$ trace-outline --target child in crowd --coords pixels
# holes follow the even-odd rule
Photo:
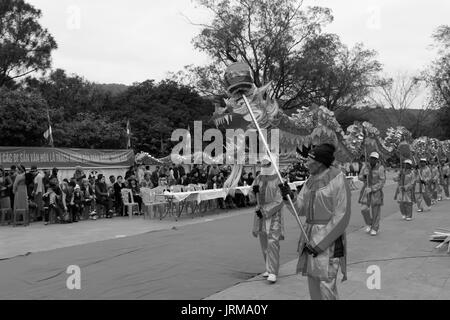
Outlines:
[[[70,202],[71,206],[70,205],[71,211],[72,221],[74,222],[78,222],[83,211],[84,205],[84,198],[79,185],[76,185]]]

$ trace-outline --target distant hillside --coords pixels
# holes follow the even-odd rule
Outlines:
[[[124,92],[128,89],[128,86],[127,86],[123,84],[118,84],[112,83],[114,84],[96,84],[95,83],[96,87],[105,92],[107,92],[114,96],[118,95]]]
[[[388,128],[402,125],[412,132],[413,136],[416,137],[423,135],[427,135],[431,137],[437,137],[441,134],[441,130],[437,123],[438,112],[435,110],[429,110],[425,111],[418,109],[406,109],[401,117],[401,123],[398,122],[399,117],[395,115],[397,111],[390,109],[377,108],[373,109],[365,109],[354,111],[354,116],[361,117],[370,122],[377,128],[378,128],[383,136]]]

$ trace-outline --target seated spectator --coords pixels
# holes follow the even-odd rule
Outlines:
[[[109,183],[107,183],[107,186],[108,188],[113,186],[116,181],[114,174],[113,176],[112,174],[109,178]]]
[[[139,213],[137,214],[141,214],[142,212],[142,199],[139,186],[136,179],[129,179],[129,188],[131,189],[134,203],[135,202],[138,203],[139,209]]]
[[[190,178],[189,179],[189,184],[199,184],[199,171],[197,170],[198,171],[194,171],[193,176],[192,174]]]
[[[95,211],[95,193],[93,188],[89,183],[88,179],[83,179],[81,188],[81,192],[83,193],[84,208],[85,208],[90,211],[89,212],[91,217],[95,216],[96,212]]]
[[[200,176],[198,180],[200,184],[206,184],[208,180],[206,172],[203,171]]]
[[[189,180],[187,175],[185,172],[177,182],[177,184],[181,185],[186,186],[189,184]]]

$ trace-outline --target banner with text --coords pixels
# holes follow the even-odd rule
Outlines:
[[[124,167],[134,165],[134,154],[133,150],[110,150],[88,149],[56,148],[28,147],[0,147],[0,165],[8,169],[12,165],[23,164],[27,169],[34,165],[40,168],[51,168],[55,167],[59,168],[80,166],[97,168],[106,167]]]

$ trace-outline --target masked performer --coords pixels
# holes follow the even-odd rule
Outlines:
[[[366,232],[374,236],[378,234],[379,228],[381,212],[381,207],[384,202],[384,198],[383,189],[386,179],[384,166],[379,163],[379,154],[376,152],[371,152],[369,159],[369,164],[366,163],[363,167],[359,175],[359,180],[364,181],[364,186],[359,201],[363,206],[361,212],[364,218],[366,225]]]
[[[408,159],[403,162],[405,167],[394,180],[398,182],[397,196],[397,200],[399,204],[402,218],[408,221],[412,220],[412,208],[414,200],[414,193],[415,175],[412,169],[412,161]]]
[[[449,164],[448,159],[446,160],[442,160],[442,178],[443,176],[442,183],[442,187],[444,191],[446,200],[450,200],[449,189],[450,168]]]
[[[252,234],[256,237],[259,237],[265,263],[266,272],[263,274],[269,282],[276,283],[279,268],[279,264],[280,240],[284,240],[284,225],[282,211],[284,204],[282,200],[281,193],[278,187],[279,182],[276,170],[269,157],[265,157],[261,162],[261,172],[255,179],[253,183],[253,191],[257,200],[257,204]]]
[[[443,190],[441,186],[442,179],[441,174],[441,170],[439,162],[437,158],[435,158],[432,165],[431,166],[431,174],[432,178],[431,179],[430,188],[432,200],[432,204],[436,204],[437,202],[442,200],[442,192]]]
[[[351,211],[351,194],[349,185],[343,172],[335,167],[331,166],[334,160],[335,146],[328,144],[322,144],[311,150],[308,157],[307,166],[311,175],[304,185],[294,202],[297,212],[301,216],[306,216],[306,232],[309,238],[308,243],[302,233],[299,244],[299,259],[296,272],[308,277],[308,282],[311,299],[316,300],[338,300],[337,279],[339,267],[344,276],[343,282],[346,278],[346,246],[345,231],[349,223]],[[280,185],[283,198],[287,200],[287,196],[293,196],[288,185]],[[285,206],[291,211],[291,206]]]

